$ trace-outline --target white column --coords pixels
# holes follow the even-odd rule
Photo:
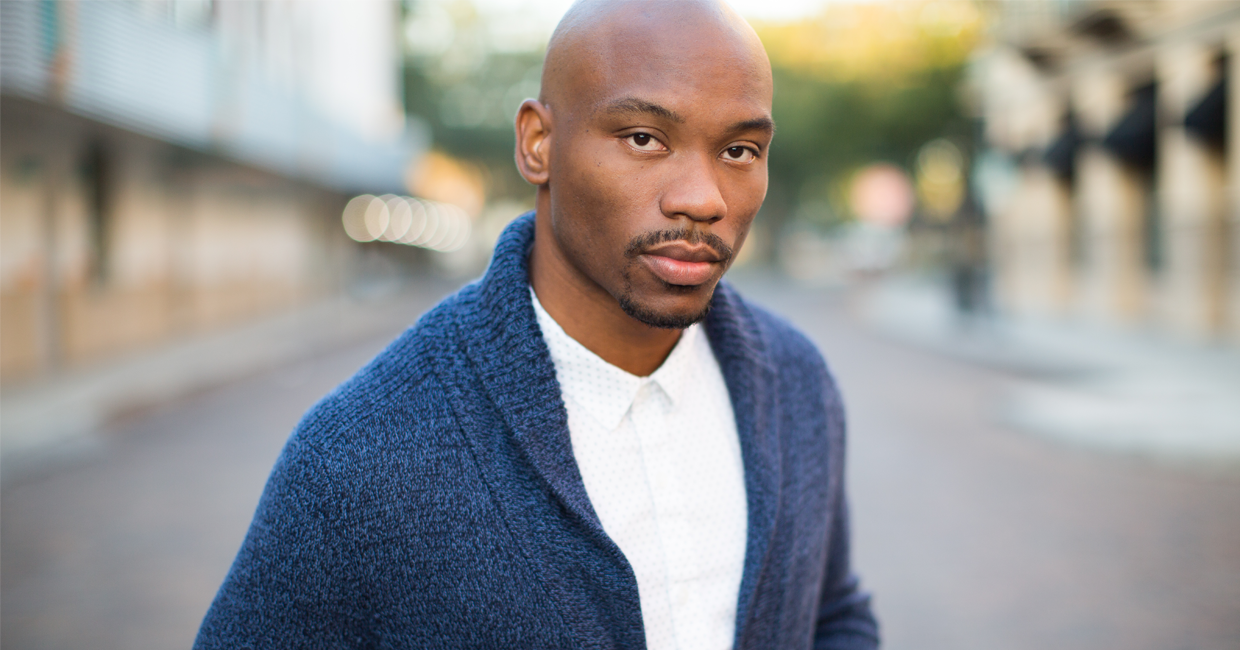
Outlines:
[[[1217,80],[1214,62],[1217,50],[1198,43],[1179,43],[1162,47],[1157,56],[1157,72],[1159,84],[1158,195],[1162,226],[1163,266],[1158,284],[1158,318],[1174,332],[1194,338],[1210,337],[1220,329],[1223,321],[1222,268],[1223,239],[1222,235],[1225,176],[1222,156],[1189,132],[1183,125],[1184,117]]]
[[[1142,257],[1142,222],[1145,206],[1143,180],[1138,172],[1130,169],[1096,144],[1088,144],[1078,155],[1077,210],[1082,219],[1084,259],[1078,298],[1081,310],[1087,317],[1112,322],[1132,321],[1140,317],[1145,309],[1145,276]],[[1114,71],[1098,68],[1086,71],[1076,78],[1073,98],[1079,122],[1085,134],[1095,140],[1100,139],[1121,118],[1128,107],[1129,82]]]
[[[1224,323],[1223,327],[1227,337],[1234,342],[1240,343],[1240,26],[1232,30],[1228,40],[1229,59],[1228,110],[1228,131],[1226,181],[1228,188],[1228,205],[1225,211],[1224,239],[1226,247],[1220,275],[1224,286],[1222,292],[1225,303],[1222,309]]]

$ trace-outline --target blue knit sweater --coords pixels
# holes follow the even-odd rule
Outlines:
[[[527,257],[533,238],[533,216],[527,213],[505,229],[486,275],[432,309],[365,367],[310,410],[290,438],[269,479],[245,541],[200,629],[195,649],[338,648],[645,648],[635,574],[592,510],[573,456],[565,410],[551,359],[536,322],[528,290]],[[844,420],[839,395],[817,350],[788,324],[744,302],[729,286],[719,285],[705,327],[729,389],[743,456],[749,516],[747,548],[737,613],[736,648],[876,648],[877,626],[850,570],[848,518],[844,494]]]

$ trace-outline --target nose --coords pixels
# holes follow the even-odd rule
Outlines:
[[[703,155],[693,155],[682,158],[676,173],[670,177],[661,199],[661,209],[664,215],[673,219],[683,216],[695,221],[712,224],[726,217],[727,206],[721,193],[713,158]]]

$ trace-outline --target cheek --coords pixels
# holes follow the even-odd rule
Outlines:
[[[639,220],[643,190],[648,191],[654,184],[640,180],[640,173],[626,167],[604,143],[589,143],[557,155],[554,178],[550,184],[553,230],[563,252],[573,265],[595,282],[609,290],[615,290],[622,281],[621,270],[626,260],[624,253],[630,240],[641,232]]]
[[[566,159],[566,164],[561,167],[557,176],[560,186],[559,198],[565,207],[571,207],[578,216],[593,221],[619,207],[625,199],[621,187],[624,183],[623,177],[599,147],[582,148]]]
[[[739,248],[764,201],[767,188],[767,175],[765,167],[752,173],[740,175],[729,183],[724,194],[724,199],[728,206],[728,211],[730,217],[723,226],[735,234],[735,246]]]
[[[626,224],[634,234],[642,230],[636,222],[651,209],[657,210],[660,181],[657,168],[648,163],[634,161],[614,138],[585,135],[574,149],[561,158],[564,163],[557,170],[556,179],[562,181],[558,197],[564,206],[573,206],[573,211],[604,229],[625,229]]]

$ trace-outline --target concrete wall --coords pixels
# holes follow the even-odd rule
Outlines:
[[[98,361],[181,335],[212,329],[293,306],[338,289],[351,245],[339,225],[340,211],[348,197],[83,119],[42,105],[6,97],[2,106],[0,165],[0,381],[11,384]]]

